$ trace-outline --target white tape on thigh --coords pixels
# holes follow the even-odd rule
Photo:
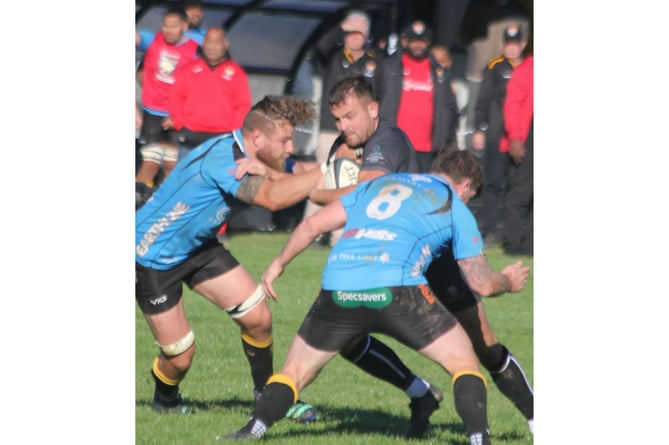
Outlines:
[[[244,316],[256,306],[266,297],[260,284],[256,289],[245,301],[238,305],[231,307],[225,309],[231,317],[236,319],[240,318]]]
[[[171,344],[167,345],[161,345],[157,343],[161,350],[164,355],[170,357],[176,356],[184,352],[191,347],[194,343],[194,334],[191,329],[183,338]]]
[[[144,161],[149,161],[161,164],[165,156],[165,150],[161,143],[150,143],[140,149]]]

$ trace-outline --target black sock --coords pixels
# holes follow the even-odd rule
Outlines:
[[[494,382],[502,394],[506,396],[528,420],[533,418],[533,391],[521,367],[515,358],[506,347],[502,346],[505,352],[502,362],[498,364],[495,368],[488,369]]]
[[[372,376],[390,383],[403,391],[407,389],[415,377],[411,370],[406,366],[392,349],[372,336],[366,336],[355,342],[353,342],[340,352],[341,356]]]
[[[257,401],[255,409],[251,417],[245,426],[240,431],[254,434],[258,437],[262,437],[266,431],[275,423],[283,418],[296,399],[297,395],[292,387],[288,384],[278,381],[271,381],[265,388],[260,399]],[[285,379],[285,376],[280,376],[280,380]]]
[[[265,385],[268,379],[273,373],[273,357],[272,338],[261,344],[256,343],[246,335],[242,335],[242,344],[244,352],[250,366],[254,387],[258,392],[262,392]]]
[[[162,381],[156,374],[152,368],[151,373],[155,382],[154,401],[166,406],[176,405],[180,403],[179,392],[179,385],[171,385]]]
[[[469,438],[474,435],[481,435],[482,444],[489,444],[489,438],[487,412],[487,392],[483,376],[476,372],[472,371],[471,373],[462,374],[455,379],[453,386],[453,390],[454,402],[456,411],[463,421]]]

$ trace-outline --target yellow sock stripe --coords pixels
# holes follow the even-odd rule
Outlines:
[[[460,377],[464,375],[473,375],[479,377],[483,382],[486,389],[487,389],[487,382],[483,374],[477,371],[470,370],[466,370],[458,373],[454,375],[452,379],[452,383],[454,384],[456,380]]]
[[[153,365],[153,371],[156,376],[163,382],[168,385],[174,386],[178,385],[179,381],[180,380],[175,380],[171,379],[163,374],[159,369],[158,367],[159,359],[157,356],[154,360]]]
[[[298,391],[296,385],[292,379],[285,375],[281,374],[273,374],[268,380],[266,386],[273,382],[284,384],[290,387],[294,395],[293,400],[293,404],[297,403],[298,397]]]
[[[266,348],[272,345],[273,339],[271,335],[267,340],[260,342],[259,342],[253,339],[247,335],[246,334],[242,334],[241,336],[243,340],[244,341],[252,346],[259,348]]]

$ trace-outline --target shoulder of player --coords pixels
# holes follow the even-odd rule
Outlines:
[[[408,137],[404,131],[395,125],[381,118],[377,130],[364,146],[369,147],[382,144],[381,148],[411,148],[408,144]],[[393,141],[390,143],[387,141]]]

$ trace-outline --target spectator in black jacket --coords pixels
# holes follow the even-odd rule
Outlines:
[[[420,172],[429,172],[433,159],[439,150],[457,150],[456,135],[459,115],[456,100],[451,87],[451,76],[450,71],[437,63],[430,51],[432,32],[423,21],[414,21],[403,33],[402,37],[406,45],[384,61],[380,103],[380,116],[394,122],[407,133],[418,155]]]
[[[362,75],[370,81],[377,100],[379,95],[380,81],[380,62],[376,59],[375,52],[368,47],[370,32],[370,17],[362,11],[351,11],[342,22],[327,33],[318,41],[313,51],[313,56],[322,68],[323,87],[321,99],[319,147],[317,153],[317,162],[325,162],[332,144],[339,134],[329,108],[327,99],[332,88],[339,80],[350,75]]]
[[[372,87],[375,101],[380,97],[381,79],[381,62],[377,57],[375,51],[369,47],[371,20],[365,12],[355,10],[350,12],[342,21],[319,40],[313,50],[312,56],[322,70],[322,88],[320,114],[320,127],[316,157],[318,163],[325,163],[333,143],[340,134],[337,129],[329,108],[328,99],[332,87],[343,78],[353,75],[362,75],[368,80]],[[306,218],[317,211],[321,207],[307,200],[304,216]],[[320,238],[317,242],[333,245],[337,238],[338,234],[329,234],[330,239]]]
[[[527,42],[519,25],[511,25],[505,29],[500,40],[502,54],[492,59],[483,71],[481,84],[474,110],[474,131],[472,135],[472,148],[480,153],[486,179],[482,193],[483,206],[479,214],[479,224],[487,249],[498,243],[498,227],[501,222],[507,186],[507,173],[510,160],[508,154],[500,152],[500,141],[504,131],[504,122],[502,109],[506,95],[506,87],[514,69],[523,59],[522,54]]]

